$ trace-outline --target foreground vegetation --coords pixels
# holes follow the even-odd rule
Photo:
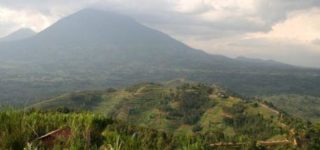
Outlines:
[[[239,139],[246,140],[254,137],[258,140],[264,140],[271,139],[275,136],[285,139],[288,134],[288,128],[284,128],[278,124],[283,120],[280,116],[279,112],[267,107],[261,102],[253,102],[246,100],[231,92],[216,86],[209,86],[202,84],[195,84],[171,82],[164,85],[151,83],[139,84],[123,89],[109,89],[105,91],[94,91],[73,93],[64,95],[35,104],[30,107],[42,110],[71,109],[77,111],[88,111],[103,115],[116,120],[121,120],[130,124],[145,127],[150,127],[154,129],[179,135],[191,135],[196,133],[220,135],[226,139],[235,140]]]
[[[0,113],[0,118],[1,122],[0,127],[1,130],[0,135],[0,149],[17,149],[17,150],[25,148],[53,148],[60,149],[64,148],[77,149],[97,149],[101,148],[108,149],[164,149],[187,148],[204,149],[204,140],[190,137],[176,137],[174,138],[169,134],[150,129],[131,126],[97,115],[89,113],[71,113],[49,112],[39,112],[35,111],[27,112],[5,111]],[[56,129],[67,128],[67,127],[71,129],[71,133],[67,135],[62,135],[57,138],[43,140],[38,137]]]
[[[175,81],[163,84],[147,83],[137,85],[122,89],[110,89],[103,91],[91,91],[71,93],[37,103],[23,110],[18,111],[4,110],[0,113],[0,149],[31,149],[35,148],[44,149],[53,148],[60,149],[64,148],[71,149],[170,149],[263,149],[312,149],[319,147],[319,127],[295,118],[276,108],[270,103],[260,100],[249,100],[229,91],[216,86],[210,86],[202,84]]]
[[[74,113],[48,112],[30,111],[26,112],[10,111],[0,111],[0,118],[1,122],[0,127],[0,149],[36,149],[61,149],[65,148],[72,149],[122,149],[126,150],[133,149],[210,149],[214,147],[210,147],[210,143],[215,143],[223,141],[226,142],[229,140],[222,136],[212,134],[210,135],[196,134],[192,136],[173,135],[168,133],[151,129],[128,125],[122,122],[112,120],[96,114],[88,113]],[[315,125],[314,127],[310,127],[306,132],[304,145],[297,146],[287,145],[278,145],[272,148],[285,149],[318,149],[320,145],[320,125]],[[57,129],[62,129],[65,128],[70,128],[70,133],[52,138],[42,139],[38,137]],[[268,148],[257,145],[253,137],[250,141],[246,141],[244,145],[240,145],[242,149],[257,149]],[[219,147],[216,149],[223,149],[227,147]],[[236,143],[236,141],[228,141],[231,142]]]

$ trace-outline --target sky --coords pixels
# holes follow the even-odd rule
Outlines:
[[[320,68],[320,0],[9,0],[0,0],[0,37],[4,36],[12,32],[21,28],[30,28],[35,31],[39,32],[54,23],[61,18],[85,8],[97,8],[112,11],[130,16],[145,25],[156,29],[168,34],[194,48],[203,50],[209,53],[215,54],[219,54],[231,57],[245,57],[265,59],[270,59],[294,65]]]

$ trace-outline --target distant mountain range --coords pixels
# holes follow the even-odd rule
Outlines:
[[[281,68],[290,66],[282,64],[271,64],[261,61],[262,62],[249,63],[245,60],[237,59],[231,59],[223,56],[215,55],[210,55],[202,51],[193,49],[178,41],[160,32],[144,26],[128,17],[117,14],[88,9],[86,9],[65,18],[64,18],[38,34],[30,38],[12,43],[5,43],[1,45],[1,54],[2,59],[13,60],[20,60],[28,62],[36,62],[40,64],[45,64],[50,62],[54,65],[64,62],[68,64],[77,63],[76,66],[80,63],[84,63],[92,67],[97,67],[96,63],[105,65],[111,63],[117,63],[125,65],[139,63],[137,67],[147,64],[148,67],[176,68],[177,67],[203,69],[234,69],[238,67],[247,67],[247,65],[254,67],[269,67],[270,65]]]
[[[37,33],[32,30],[27,28],[23,28],[21,29],[20,29],[2,38],[0,38],[0,42],[4,42],[15,41],[25,39],[31,37]]]
[[[85,9],[64,18],[34,36],[16,41],[0,43],[0,82],[0,97],[3,101],[7,101],[20,103],[25,100],[35,100],[69,91],[91,89],[100,89],[108,87],[117,87],[144,81],[161,81],[182,78],[209,83],[217,83],[242,94],[250,96],[280,93],[301,93],[313,95],[320,95],[320,70],[303,68],[293,66],[272,61],[257,60],[244,58],[232,59],[224,56],[208,54],[200,50],[193,49],[165,34],[140,24],[129,17],[114,13],[90,9]]]

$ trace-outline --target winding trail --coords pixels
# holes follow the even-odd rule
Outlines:
[[[287,139],[282,140],[264,141],[257,141],[257,145],[269,146],[276,145],[285,145],[290,144],[296,146],[297,144],[297,142],[295,138],[291,141]],[[210,144],[210,147],[239,147],[241,146],[250,144],[251,143],[241,142],[234,143],[232,142],[220,142],[216,143]],[[261,103],[259,103],[260,106],[267,109],[272,112],[276,113],[277,115],[282,114],[279,111],[272,108],[265,104]],[[279,121],[279,123],[280,127],[285,128],[289,128],[289,126],[284,123],[283,123]],[[293,135],[295,134],[295,130],[293,129],[289,129],[289,131],[291,135]]]
[[[265,104],[261,103],[259,103],[260,106],[265,108],[277,114],[280,114],[280,112],[270,107]]]
[[[294,143],[286,139],[285,140],[281,140],[267,141],[257,141],[257,145],[271,146],[272,145],[281,145],[290,144],[294,144]],[[237,147],[250,144],[251,143],[238,142],[240,143],[224,142],[226,143],[222,142],[217,142],[219,143],[210,144],[211,147]]]

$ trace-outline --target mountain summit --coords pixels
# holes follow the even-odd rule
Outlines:
[[[190,59],[189,61],[200,58],[192,56],[196,54],[202,57],[208,55],[203,52],[197,51],[188,47],[182,43],[160,32],[142,25],[130,18],[119,14],[91,9],[85,9],[62,19],[33,37],[17,43],[0,46],[7,55],[6,58],[14,58],[22,60],[42,61],[59,60],[68,61],[71,59],[80,59],[90,64],[89,58],[95,57],[103,61],[107,60],[112,61],[124,60],[133,61],[146,61],[150,63],[156,61],[156,63],[164,62],[175,59],[179,61],[179,58],[187,56],[186,59]],[[19,51],[20,55],[16,55]],[[51,56],[47,58],[49,54]]]
[[[128,17],[118,14],[111,12],[97,10],[91,9],[85,9],[62,19],[50,27],[38,34],[35,38],[40,39],[58,40],[58,42],[66,43],[73,42],[85,42],[85,44],[96,44],[103,41],[103,44],[132,43],[138,44],[136,42],[144,43],[154,41],[151,39],[158,39],[162,36],[167,36],[161,33],[145,27],[141,25],[132,19]],[[132,37],[135,36],[135,38]]]
[[[107,66],[111,64],[119,64],[126,66],[130,65],[130,68],[134,67],[150,69],[150,67],[155,68],[174,68],[213,69],[233,69],[241,67],[240,65],[260,66],[269,65],[265,63],[248,63],[245,61],[240,61],[217,55],[210,55],[202,51],[191,48],[163,33],[140,24],[131,18],[115,13],[105,11],[90,9],[85,9],[62,19],[38,34],[28,39],[14,43],[0,46],[0,52],[5,59],[15,59],[35,62],[42,64],[49,62],[52,64],[60,63],[73,64],[84,64],[93,68],[100,66]],[[288,66],[279,63],[278,66]]]

